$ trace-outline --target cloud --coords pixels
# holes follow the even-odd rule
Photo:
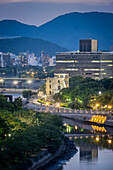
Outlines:
[[[108,4],[113,3],[113,0],[0,0],[0,3],[9,3],[24,2],[42,2],[43,4],[43,2],[47,3],[51,2],[52,3],[70,3],[79,4],[77,3],[81,4],[79,3],[92,4]]]

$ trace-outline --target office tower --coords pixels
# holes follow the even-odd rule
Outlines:
[[[98,50],[98,44],[97,40],[93,39],[85,39],[83,40],[79,40],[79,51],[82,52],[97,52]]]
[[[82,52],[77,51],[73,52],[61,52],[56,54],[56,73],[69,73],[69,75],[70,77],[75,76],[92,77],[91,78],[99,80],[99,79],[108,78],[113,78],[113,52],[104,52],[99,51],[92,52],[86,51]],[[96,51],[96,48],[95,49]]]

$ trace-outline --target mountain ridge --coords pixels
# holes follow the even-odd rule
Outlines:
[[[6,39],[8,38],[4,39],[0,39],[0,52],[5,52],[3,53],[9,52],[13,53],[17,55],[20,53],[18,52],[28,52],[26,51],[32,52],[36,54],[36,56],[40,57],[41,56],[41,52],[43,51],[47,54],[51,56],[55,55],[57,53],[55,52],[61,51],[59,52],[63,51],[67,51],[67,49],[59,46],[48,41],[43,40],[38,38],[24,37],[18,37],[20,38]]]
[[[93,38],[98,40],[99,42],[99,50],[109,50],[110,46],[112,46],[113,44],[113,30],[112,32],[113,24],[113,13],[97,12],[98,11],[94,12],[87,12],[81,13],[77,12],[73,12],[61,15],[49,21],[38,27],[37,26],[25,24],[18,21],[16,22],[20,22],[18,28],[14,23],[14,26],[11,22],[13,22],[17,20],[13,20],[9,21],[8,26],[3,25],[1,22],[5,20],[0,21],[0,35],[1,37],[6,36],[6,37],[11,36],[19,36],[32,37],[39,38],[45,40],[47,40],[53,43],[57,44],[70,50],[78,50],[79,44],[79,39]],[[5,22],[8,21],[7,19]]]

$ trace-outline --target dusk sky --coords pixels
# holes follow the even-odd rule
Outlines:
[[[60,15],[71,12],[82,12],[95,11],[112,12],[113,14],[113,0],[0,0],[0,20],[7,19],[14,19],[22,22],[27,24],[36,25],[38,26]]]

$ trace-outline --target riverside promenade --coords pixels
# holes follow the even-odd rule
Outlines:
[[[36,100],[34,103],[32,100],[32,103],[28,103],[26,106],[27,109],[32,109],[39,112],[50,112],[52,114],[56,114],[60,115],[65,118],[71,119],[76,121],[80,121],[88,123],[91,123],[99,125],[109,126],[113,127],[113,116],[109,116],[109,112],[105,111],[95,111],[79,110],[75,110],[68,108],[58,107],[50,106],[46,106],[38,105],[38,102],[36,105]]]

